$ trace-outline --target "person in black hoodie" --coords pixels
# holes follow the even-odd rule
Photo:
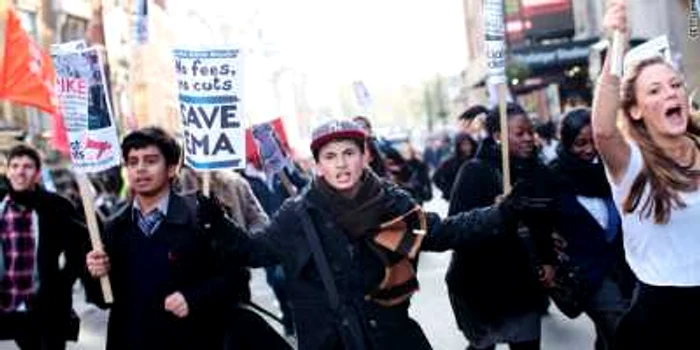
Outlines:
[[[539,349],[541,326],[541,317],[547,305],[543,286],[550,286],[554,277],[552,265],[556,259],[551,238],[551,227],[545,211],[525,215],[517,222],[504,224],[498,229],[505,234],[486,237],[481,242],[455,249],[446,279],[452,305],[458,325],[470,343],[469,349],[494,349],[497,343],[509,343],[511,349]],[[502,176],[500,147],[496,140],[500,137],[499,109],[494,109],[487,115],[486,128],[489,135],[481,144],[475,158],[462,165],[455,182],[450,201],[449,216],[492,204],[502,195]],[[553,205],[554,194],[548,189],[553,177],[548,168],[541,164],[535,151],[532,125],[525,112],[519,105],[509,104],[507,108],[510,163],[514,191],[521,191],[531,198],[540,198],[550,209]]]
[[[433,181],[441,192],[444,199],[449,201],[453,185],[458,172],[462,164],[473,157],[477,148],[477,143],[468,133],[460,133],[455,137],[454,154],[440,165],[433,176]]]
[[[468,134],[463,132],[457,134],[455,138],[454,149],[453,155],[442,163],[433,175],[433,181],[438,188],[442,192],[442,196],[445,200],[449,201],[451,194],[453,185],[458,172],[461,167],[465,162],[473,157],[477,149],[477,142]],[[464,112],[458,119],[470,122],[478,116],[489,112],[486,108],[480,105],[475,105]]]
[[[566,114],[561,123],[561,142],[557,151],[557,159],[550,165],[559,181],[559,209],[557,213],[557,231],[566,243],[564,249],[565,258],[578,269],[583,281],[579,287],[580,310],[586,313],[594,322],[597,335],[596,350],[612,349],[615,331],[620,320],[629,307],[630,283],[634,279],[624,260],[621,237],[621,220],[614,203],[603,165],[600,161],[593,140],[590,109],[576,109]]]

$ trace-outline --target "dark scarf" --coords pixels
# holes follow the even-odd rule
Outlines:
[[[587,197],[604,198],[610,197],[611,193],[608,181],[606,177],[604,167],[601,162],[595,163],[584,161],[567,151],[560,145],[557,151],[558,157],[553,165],[553,169],[561,179],[565,187],[575,194]]]
[[[376,253],[385,266],[384,280],[372,291],[366,296],[383,306],[394,306],[407,300],[419,288],[413,263],[424,236],[413,233],[415,229],[425,229],[425,216],[418,205],[405,212],[396,212],[401,210],[387,193],[386,186],[391,186],[384,183],[371,171],[365,171],[360,179],[361,183],[358,192],[354,198],[349,198],[340,194],[320,177],[312,185],[312,190],[319,194],[340,227],[352,240],[364,239],[372,251]]]
[[[12,187],[8,179],[5,179],[8,190],[8,194],[11,202],[24,208],[30,209],[34,209],[37,207],[39,200],[39,189],[37,188],[31,190],[21,191],[15,191]]]
[[[537,171],[544,167],[535,153],[532,157],[524,159],[510,156],[510,166],[511,182],[514,184],[521,180],[527,180],[535,176]],[[502,167],[501,152],[501,148],[494,138],[488,138],[483,140],[479,146],[476,157],[486,162],[496,169],[499,169],[499,175]]]
[[[372,171],[365,171],[360,180],[360,188],[354,198],[349,198],[340,194],[329,185],[323,178],[319,178],[314,183],[315,188],[319,192],[341,228],[353,239],[357,239],[362,238],[371,233],[372,229],[378,227],[381,223],[381,217],[386,211],[388,202],[387,197],[381,186],[381,182],[377,176]]]

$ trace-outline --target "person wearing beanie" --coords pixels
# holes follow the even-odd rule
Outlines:
[[[0,202],[0,330],[0,339],[13,339],[21,350],[38,349],[65,350],[67,340],[78,340],[79,320],[72,309],[72,287],[77,278],[88,279],[83,259],[88,243],[88,234],[81,216],[67,199],[46,191],[39,186],[41,170],[41,160],[37,150],[25,145],[18,145],[11,149],[8,156],[6,181],[9,192],[3,196]]]
[[[237,233],[219,237],[219,246],[228,247],[227,259],[256,267],[282,264],[287,278],[287,290],[293,309],[299,350],[426,349],[432,348],[419,325],[409,317],[408,309],[411,297],[419,289],[416,276],[418,255],[421,250],[440,251],[475,242],[494,233],[494,228],[532,208],[527,198],[516,193],[494,206],[478,209],[441,220],[436,214],[423,212],[407,192],[367,170],[366,132],[353,121],[332,120],[313,130],[311,146],[316,168],[316,177],[300,194],[287,200],[262,232],[250,234],[229,220],[212,220],[212,230]],[[228,226],[227,230],[214,230],[220,226]],[[218,207],[213,203],[209,213]]]

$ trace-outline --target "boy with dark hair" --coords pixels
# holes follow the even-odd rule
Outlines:
[[[225,227],[236,235],[219,236],[221,246],[228,248],[227,258],[257,267],[283,264],[287,278],[287,291],[293,307],[300,350],[343,349],[347,350],[368,349],[430,349],[430,345],[418,324],[408,316],[410,297],[419,288],[416,274],[417,256],[420,250],[442,251],[467,244],[476,244],[483,238],[494,234],[494,229],[528,209],[532,210],[526,197],[510,196],[498,205],[457,215],[441,221],[436,214],[425,214],[406,192],[366,170],[368,155],[363,146],[368,134],[352,121],[333,120],[313,131],[311,147],[316,163],[316,178],[298,197],[287,200],[265,230],[252,236],[217,215],[211,217],[212,228]],[[216,212],[216,206],[208,212]]]
[[[223,339],[229,306],[250,299],[248,270],[234,265],[224,269],[218,258],[217,249],[202,228],[208,224],[200,219],[197,198],[180,196],[171,191],[171,184],[175,177],[181,150],[176,141],[161,129],[152,127],[131,132],[123,141],[122,148],[129,182],[134,194],[133,202],[105,229],[105,251],[93,250],[87,256],[88,269],[95,279],[109,273],[113,286],[114,298],[108,328],[107,349],[218,349],[223,347]]]
[[[11,149],[8,156],[6,179],[8,183],[8,193],[2,197],[0,204],[0,339],[14,339],[21,350],[42,349],[65,349],[66,340],[77,340],[79,324],[72,310],[72,287],[77,277],[86,277],[83,256],[87,247],[88,235],[80,215],[76,211],[72,204],[62,197],[44,190],[38,185],[41,174],[41,158],[36,150],[26,145],[20,145]]]

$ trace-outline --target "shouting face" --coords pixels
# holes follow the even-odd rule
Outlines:
[[[659,63],[648,66],[641,71],[636,83],[635,90],[636,103],[630,110],[631,117],[635,120],[642,120],[650,134],[654,137],[672,137],[682,135],[686,132],[689,119],[689,107],[687,93],[683,82],[676,72],[666,64]]]
[[[170,179],[175,176],[176,169],[175,165],[168,166],[163,155],[156,146],[149,146],[142,148],[130,150],[126,160],[128,179],[130,184],[136,195],[147,197],[158,196],[169,189]]]
[[[317,169],[318,173],[331,187],[345,195],[353,196],[356,191],[359,187],[360,180],[367,162],[366,156],[357,143],[351,140],[331,141],[320,149],[317,164]]]
[[[40,171],[33,159],[27,156],[13,157],[9,162],[7,172],[7,177],[13,190],[17,192],[20,192],[34,189],[40,178]]]

